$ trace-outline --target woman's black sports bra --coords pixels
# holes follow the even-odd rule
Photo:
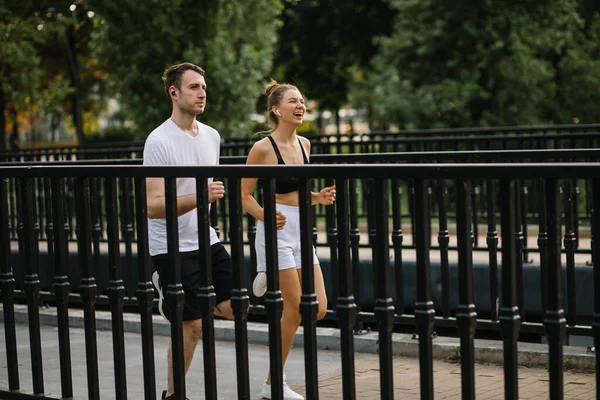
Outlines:
[[[275,180],[276,186],[275,192],[278,194],[283,194],[292,192],[298,190],[298,178],[279,178]],[[274,140],[271,136],[267,136],[271,143],[275,152],[279,164],[285,164],[280,152]],[[307,157],[299,138],[298,140],[303,156],[304,164],[309,164],[309,161]]]

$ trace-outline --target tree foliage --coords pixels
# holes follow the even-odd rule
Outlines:
[[[380,49],[368,69],[356,72],[352,98],[373,104],[373,117],[386,123],[395,123],[404,128],[516,125],[548,123],[593,122],[597,115],[591,104],[598,101],[600,82],[598,27],[598,13],[593,16],[582,14],[582,1],[556,0],[511,2],[484,0],[476,2],[461,0],[451,2],[430,0],[386,0],[396,11],[393,34],[380,39]]]
[[[20,0],[0,2],[0,33],[3,37],[0,43],[0,89],[1,95],[0,108],[8,113],[15,125],[19,114],[30,114],[32,122],[31,131],[35,130],[36,121],[49,117],[54,121],[70,115],[73,121],[77,119],[75,112],[81,113],[81,109],[85,109],[89,113],[100,110],[107,101],[99,95],[106,77],[90,50],[94,22],[84,2],[63,0],[47,1]],[[79,139],[83,140],[83,132],[79,131]],[[76,69],[74,75],[71,69],[72,65]],[[81,107],[76,107],[75,97]],[[0,137],[0,143],[5,144],[4,140]]]
[[[347,103],[349,86],[354,68],[368,65],[376,50],[374,37],[390,33],[393,13],[384,1],[362,0],[298,1],[292,0],[286,2],[275,61],[274,75],[277,79],[297,83],[310,99],[318,101],[320,108],[336,110]]]
[[[207,91],[208,97],[207,108],[202,120],[220,131],[223,136],[240,135],[249,132],[250,118],[262,81],[270,69],[281,2],[277,0],[177,0],[166,2],[154,0],[143,6],[136,0],[99,0],[93,2],[95,8],[103,17],[101,28],[105,43],[98,49],[100,56],[108,62],[117,83],[118,99],[128,118],[135,122],[139,137],[144,137],[170,115],[171,106],[164,92],[161,76],[164,69],[175,63],[187,61],[200,65],[206,70]]]

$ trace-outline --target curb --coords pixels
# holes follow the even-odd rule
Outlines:
[[[521,367],[548,367],[548,345],[542,344],[518,342],[518,362]],[[475,361],[481,363],[503,365],[503,342],[495,340],[475,339]],[[595,370],[596,355],[587,351],[586,347],[563,346],[563,357],[564,365],[573,368],[585,370]],[[419,341],[409,334],[393,333],[392,338],[393,356],[419,357]],[[434,337],[433,342],[433,359],[447,359],[455,354],[460,346],[460,339],[452,337]],[[319,328],[317,330],[317,344],[320,349],[341,351],[340,332],[337,328]],[[378,332],[370,332],[362,334],[354,334],[354,352],[378,354]],[[268,325],[264,323],[247,322],[249,343],[268,345]],[[234,341],[235,337],[234,321],[218,319],[214,321],[215,333],[215,341]],[[139,314],[124,313],[123,319],[125,333],[141,333]],[[40,308],[40,325],[57,326],[56,308],[52,307]],[[153,315],[153,331],[155,335],[170,336],[170,324],[160,316]],[[96,330],[112,330],[111,315],[109,311],[96,311]],[[71,328],[84,329],[83,311],[79,309],[69,309],[69,323]],[[15,305],[15,323],[28,324],[27,305]],[[297,347],[303,346],[303,330],[301,326],[295,337],[293,345]],[[5,320],[3,311],[0,315],[0,321]]]

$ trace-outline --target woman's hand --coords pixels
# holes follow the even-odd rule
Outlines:
[[[276,211],[276,222],[277,230],[279,230],[283,229],[286,223],[286,218],[284,214],[280,211]]]
[[[318,195],[318,201],[320,204],[327,205],[331,205],[335,201],[336,195],[336,187],[334,184],[333,186],[327,187],[321,190]]]

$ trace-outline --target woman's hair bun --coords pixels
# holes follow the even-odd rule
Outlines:
[[[277,81],[273,80],[271,80],[271,82],[266,86],[265,91],[266,95],[268,96],[280,85]]]

